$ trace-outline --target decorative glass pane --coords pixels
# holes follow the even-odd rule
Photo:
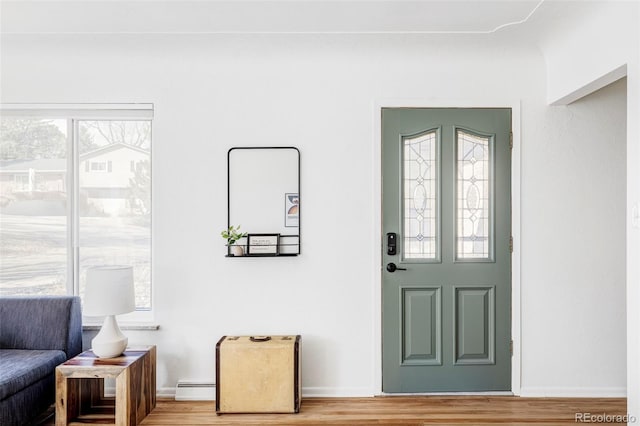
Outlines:
[[[403,216],[404,220],[403,239],[403,253],[405,259],[437,259],[438,255],[437,214],[438,169],[437,158],[437,132],[433,130],[419,135],[403,138]]]
[[[490,156],[492,137],[479,136],[457,129],[456,134],[456,217],[457,228],[456,237],[456,259],[491,259],[491,239],[490,234],[492,217],[491,198],[491,164],[493,160]]]

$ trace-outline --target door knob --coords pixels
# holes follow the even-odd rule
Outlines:
[[[392,273],[396,271],[397,270],[405,271],[408,269],[404,268],[401,268],[397,267],[395,263],[388,263],[386,267],[386,269],[387,271]]]

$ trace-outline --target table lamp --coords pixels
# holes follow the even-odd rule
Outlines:
[[[94,266],[87,269],[85,294],[84,299],[84,314],[88,316],[106,316],[103,324],[99,332],[92,341],[92,349],[95,355],[101,358],[111,358],[119,356],[127,348],[128,339],[121,331],[115,318],[116,315],[128,313],[135,310],[135,299],[133,279],[133,268],[129,266]]]

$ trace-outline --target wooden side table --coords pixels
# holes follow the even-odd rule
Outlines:
[[[156,346],[129,348],[120,356],[115,358],[98,358],[90,349],[56,367],[56,426],[66,426],[71,423],[103,423],[119,426],[133,426],[139,424],[156,406]],[[115,378],[116,386],[115,398],[105,398],[104,393],[104,378]]]

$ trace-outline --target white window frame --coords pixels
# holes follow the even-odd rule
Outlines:
[[[74,140],[78,140],[78,121],[94,120],[151,121],[153,127],[153,104],[147,103],[138,104],[0,104],[0,115],[4,117],[61,119],[67,120],[67,177],[69,184],[68,188],[67,219],[67,294],[74,295],[79,295],[79,216],[73,213],[78,211],[78,204],[77,193],[79,186],[80,165],[79,154],[74,147]],[[153,219],[152,217],[151,236],[151,308],[142,310],[119,316],[118,321],[124,323],[148,323],[154,320],[155,293],[153,287]],[[101,324],[101,318],[83,316],[83,325]],[[153,184],[151,199],[153,215]],[[151,153],[151,164],[153,164],[153,147]],[[153,166],[151,172],[151,180],[153,183]]]

